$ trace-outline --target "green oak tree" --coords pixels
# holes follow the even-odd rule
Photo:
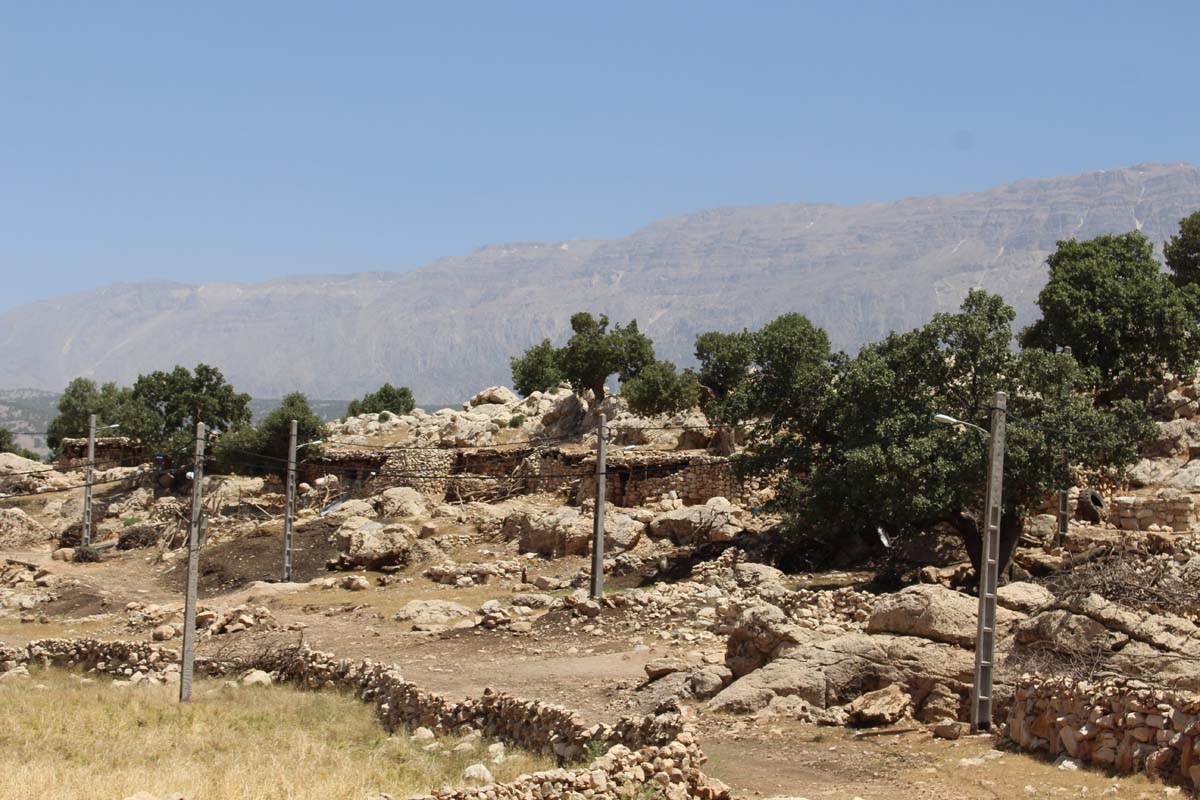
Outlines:
[[[525,398],[536,391],[541,392],[549,391],[563,382],[565,378],[558,364],[558,351],[548,338],[530,348],[522,356],[510,358],[514,389]]]
[[[98,384],[89,378],[77,377],[70,382],[57,402],[57,414],[48,426],[47,444],[55,453],[59,450],[63,439],[87,437],[90,415],[96,414],[98,427],[123,423],[129,414],[130,390],[120,388],[114,383]]]
[[[621,394],[635,413],[650,415],[677,413],[696,407],[700,399],[700,386],[693,371],[689,369],[680,373],[671,361],[655,361],[642,369],[639,373],[622,384]]]
[[[1143,401],[1161,381],[1165,372],[1190,373],[1200,357],[1200,324],[1188,292],[1182,291],[1162,273],[1149,240],[1137,231],[1121,235],[1104,235],[1088,241],[1062,241],[1048,260],[1050,278],[1037,299],[1043,316],[1019,335],[1022,346],[1052,350],[1069,345],[1080,364],[1097,369],[1100,381],[1098,395],[1104,403],[1124,398]]]
[[[512,359],[514,383],[522,394],[550,388],[562,380],[568,381],[575,393],[592,392],[595,404],[602,402],[606,395],[606,385],[610,376],[617,375],[622,383],[629,381],[656,360],[652,341],[638,330],[636,319],[625,326],[618,324],[609,329],[609,318],[602,314],[598,318],[587,312],[577,312],[570,319],[572,334],[564,346],[555,350],[547,339],[528,350],[523,356]]]
[[[324,436],[325,423],[312,409],[305,394],[293,391],[284,397],[280,406],[266,415],[258,425],[242,425],[223,434],[214,447],[214,456],[219,467],[225,471],[244,474],[285,473],[291,421],[297,420],[297,444],[301,445],[319,440]],[[298,459],[313,455],[313,449],[307,448],[298,454]]]
[[[1171,278],[1178,287],[1189,285],[1200,286],[1200,210],[1179,221],[1180,233],[1176,236],[1172,236],[1164,246],[1165,261],[1172,274]]]
[[[786,358],[766,364],[755,390],[780,399],[780,408],[756,432],[752,448],[734,461],[736,471],[780,478],[773,508],[785,515],[798,553],[811,558],[845,546],[849,537],[875,543],[881,529],[892,539],[920,535],[946,523],[960,534],[978,566],[987,440],[976,430],[937,424],[934,414],[946,414],[987,427],[994,392],[1008,393],[1009,418],[1001,526],[1003,567],[1007,564],[1026,517],[1067,478],[1062,452],[1076,468],[1090,470],[1129,463],[1153,430],[1138,403],[1121,399],[1102,409],[1093,402],[1098,372],[1081,367],[1072,357],[1036,350],[1012,349],[1014,311],[997,296],[973,290],[956,314],[938,314],[924,327],[864,347],[854,359],[834,354],[806,369],[811,385],[797,385]]]
[[[411,390],[406,386],[396,387],[388,382],[374,392],[367,393],[361,400],[352,400],[349,404],[347,410],[347,416],[357,416],[365,414],[377,414],[386,411],[399,415],[407,414],[413,410],[415,403]]]
[[[193,371],[178,365],[171,372],[157,371],[139,376],[130,391],[129,400],[122,413],[122,432],[133,436],[155,451],[183,457],[190,452],[196,422],[203,422],[210,432],[223,433],[250,423],[249,394],[238,393],[217,368],[199,363]]]

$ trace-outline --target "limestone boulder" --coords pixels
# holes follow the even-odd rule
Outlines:
[[[1021,581],[1010,583],[999,588],[997,592],[997,602],[999,606],[1010,610],[1027,614],[1036,612],[1053,604],[1056,598],[1050,591],[1039,585]]]
[[[651,538],[668,539],[678,545],[693,545],[711,542],[729,541],[745,530],[737,516],[741,509],[722,498],[714,497],[706,505],[685,507],[665,512],[654,517],[647,527],[647,533]]]
[[[779,607],[766,603],[755,603],[741,610],[734,621],[719,630],[728,636],[726,648],[725,663],[735,677],[740,677],[759,669],[778,656],[782,648],[811,638],[808,631],[792,623]]]
[[[404,606],[395,616],[396,621],[410,622],[418,626],[438,626],[451,624],[466,619],[473,618],[474,612],[470,609],[462,605],[451,601],[437,600],[413,600]]]
[[[358,568],[377,569],[385,566],[402,565],[409,563],[416,535],[409,526],[401,524],[385,524],[360,517],[353,517],[340,526],[336,535],[337,546],[342,555],[343,566]]]
[[[419,492],[410,487],[393,487],[387,489],[372,499],[374,507],[379,516],[387,518],[404,517],[417,517],[426,515],[427,511],[425,499]]]
[[[369,501],[362,499],[350,499],[337,506],[324,515],[325,519],[334,524],[340,524],[353,517],[374,518],[377,514],[374,505]]]
[[[503,523],[502,532],[506,540],[516,540],[520,552],[541,554],[546,556],[583,555],[590,552],[593,529],[592,515],[575,508],[562,507],[548,510],[538,509],[520,510],[508,516]],[[640,541],[644,526],[628,515],[611,511],[605,515],[605,551],[615,554],[631,549]]]
[[[471,408],[483,405],[497,405],[508,406],[515,405],[521,402],[520,398],[509,388],[501,386],[487,388],[479,392],[470,399],[466,405]]]
[[[882,597],[876,604],[867,624],[867,632],[906,635],[969,648],[974,646],[977,623],[978,599],[935,584],[921,584],[907,587],[900,592]],[[1001,635],[1009,631],[1013,624],[1025,616],[1000,606],[997,610],[997,633]]]
[[[893,724],[904,718],[912,707],[912,696],[894,684],[862,695],[850,703],[849,712],[851,724],[863,726],[888,725]]]
[[[928,699],[947,692],[965,698],[973,681],[974,661],[972,653],[959,647],[912,636],[852,633],[830,638],[816,631],[797,630],[797,642],[781,645],[775,658],[764,666],[741,676],[708,703],[712,710],[733,713],[754,713],[766,707],[774,698],[796,696],[814,707],[825,709],[851,702],[865,690],[894,684],[911,696],[913,709],[918,711]]]
[[[465,447],[495,444],[494,434],[500,427],[487,415],[465,412],[448,416],[437,432],[438,441],[442,446]]]

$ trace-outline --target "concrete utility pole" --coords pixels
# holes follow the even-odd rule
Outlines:
[[[1000,554],[1000,530],[1002,514],[1002,493],[1006,419],[1006,394],[998,391],[994,397],[992,410],[982,546],[979,581],[979,594],[974,682],[971,711],[971,729],[973,733],[990,730],[992,722],[992,698],[995,654],[996,596],[998,585],[998,566]]]
[[[590,595],[593,599],[603,596],[603,575],[606,479],[606,416],[600,413],[597,435],[597,458],[595,478],[596,482],[592,552]]]
[[[1070,469],[1068,452],[1065,443],[1062,454],[1063,458],[1064,481],[1059,494],[1058,524],[1055,544],[1058,548],[1063,546],[1068,533],[1069,520],[1068,513],[1068,497],[1069,489],[1067,476]],[[1062,401],[1064,406],[1069,396],[1065,375],[1062,387]],[[1062,354],[1067,357],[1072,357],[1072,348],[1067,346],[1063,348]]]
[[[202,488],[205,440],[205,425],[197,421],[195,432],[195,441],[192,494],[192,509],[188,543],[187,582],[180,681],[180,702],[191,701],[195,651],[195,630],[199,557],[202,509]]]
[[[83,526],[81,537],[81,547],[90,547],[92,539],[92,517],[94,470],[95,461],[94,457],[96,425],[96,414],[90,414],[89,419],[84,503]]]
[[[292,571],[293,529],[296,484],[297,435],[298,421],[294,419],[290,423],[286,493],[286,504],[284,526],[284,551],[282,581],[287,582],[291,581]]]

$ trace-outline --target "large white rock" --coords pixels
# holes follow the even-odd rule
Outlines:
[[[413,600],[404,606],[395,616],[395,620],[411,622],[417,625],[445,625],[460,619],[473,616],[473,611],[465,606],[451,601],[437,600]]]
[[[577,508],[564,507],[550,510],[529,509],[510,514],[505,520],[502,529],[506,540],[517,540],[520,552],[538,553],[546,556],[581,555],[590,552],[593,529],[592,513],[583,513]],[[615,553],[634,548],[640,539],[645,526],[625,514],[606,510],[605,523],[605,550]]]
[[[385,525],[359,517],[353,517],[345,522],[338,530],[336,536],[337,546],[344,556],[344,562],[350,566],[377,569],[383,566],[404,564],[408,562],[413,544],[417,537],[411,528],[402,524]]]
[[[500,386],[495,386],[482,390],[468,401],[468,407],[475,407],[487,404],[502,405],[514,405],[520,402],[520,398],[510,389]]]
[[[897,593],[881,597],[868,621],[867,630],[872,633],[888,633],[919,637],[964,647],[973,647],[976,635],[977,599],[936,584],[922,584],[908,587]],[[1002,635],[1025,615],[1000,607],[996,613],[997,632]]]
[[[703,506],[689,506],[665,512],[655,517],[647,526],[647,534],[654,538],[668,538],[676,544],[684,545],[711,542],[727,541],[735,537],[744,530],[737,517],[740,509],[723,498],[715,497]]]
[[[424,516],[427,512],[424,497],[412,487],[393,487],[387,489],[373,499],[375,508],[381,517],[413,517]]]

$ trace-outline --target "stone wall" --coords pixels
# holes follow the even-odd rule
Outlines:
[[[740,481],[730,472],[728,458],[699,451],[685,453],[653,451],[614,454],[607,459],[606,499],[617,506],[631,508],[651,503],[672,492],[685,506],[702,505],[712,498],[719,496],[744,505],[752,504],[762,485],[758,480]],[[584,465],[585,474],[580,483],[578,495],[580,501],[595,497],[595,460],[592,456]]]
[[[1158,689],[1131,679],[1106,679],[1097,683],[1077,682],[1064,678],[1021,675],[1006,724],[1001,728],[1001,734],[1023,749],[1065,756],[1080,762],[1124,773],[1144,771],[1163,780],[1180,781],[1200,789],[1200,696]]]
[[[594,749],[607,752],[585,767],[557,769],[523,776],[510,783],[442,790],[429,796],[441,800],[538,800],[565,797],[577,792],[591,798],[628,800],[652,785],[670,800],[729,800],[728,788],[699,771],[705,759],[679,709],[654,715],[624,718],[613,724],[586,724],[578,713],[558,705],[517,698],[487,690],[479,697],[454,701],[405,681],[395,667],[368,660],[354,662],[302,647],[273,652],[242,660],[196,659],[196,673],[217,676],[236,674],[252,669],[265,669],[275,677],[310,689],[346,689],[375,706],[380,720],[389,731],[424,726],[443,734],[458,733],[467,725],[481,734],[527,750],[552,753],[563,763],[577,762]],[[50,639],[31,642],[24,650],[0,645],[0,673],[31,663],[47,667],[76,667],[127,678],[179,671],[177,652],[142,642],[100,641],[92,639]]]
[[[1196,497],[1180,493],[1173,496],[1169,494],[1157,497],[1128,495],[1113,497],[1109,520],[1122,529],[1129,531],[1143,531],[1150,530],[1152,526],[1180,532],[1187,531],[1198,523]]]
[[[390,487],[410,487],[425,495],[439,500],[446,498],[447,476],[455,465],[456,451],[448,449],[422,448],[403,448],[390,451],[387,459],[369,488],[376,494]]]

